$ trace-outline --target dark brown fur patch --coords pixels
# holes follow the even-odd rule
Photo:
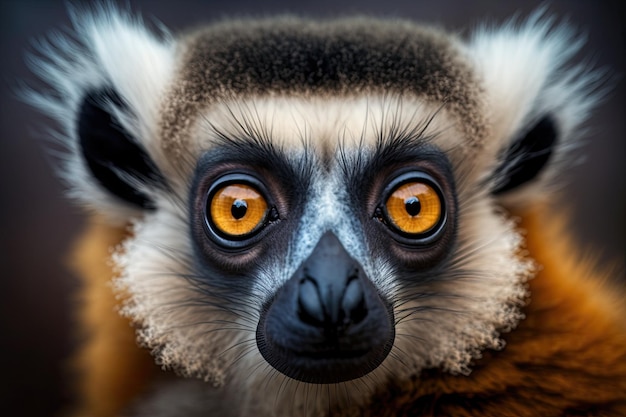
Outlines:
[[[256,96],[289,95],[302,96],[353,96],[359,94],[417,95],[436,105],[444,105],[459,122],[459,130],[465,134],[470,146],[478,145],[485,128],[481,113],[480,88],[470,66],[462,57],[448,35],[430,28],[425,28],[406,22],[358,18],[318,22],[294,18],[280,18],[264,20],[233,21],[216,24],[196,31],[181,40],[181,70],[170,92],[163,110],[162,130],[165,148],[172,151],[184,144],[184,137],[200,110],[218,101]]]

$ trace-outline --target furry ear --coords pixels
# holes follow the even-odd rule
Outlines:
[[[26,100],[60,123],[59,128],[52,135],[66,151],[62,158],[60,175],[67,182],[71,196],[114,221],[125,221],[130,216],[140,215],[143,210],[156,208],[154,194],[167,185],[159,161],[164,161],[158,141],[157,125],[158,111],[172,72],[174,58],[171,37],[162,31],[157,35],[150,32],[141,21],[113,8],[109,3],[90,9],[70,9],[74,29],[64,34],[54,34],[37,45],[38,55],[28,57],[32,70],[51,88],[46,91],[31,89],[24,92]]]
[[[102,188],[126,203],[145,209],[154,209],[154,203],[147,193],[141,190],[146,186],[165,186],[165,180],[159,170],[144,149],[120,123],[116,121],[114,113],[128,111],[127,106],[115,90],[105,87],[101,89],[87,91],[80,105],[77,120],[77,136],[80,152],[91,176],[95,179]]]
[[[493,128],[485,152],[497,163],[491,166],[486,174],[491,180],[493,194],[508,205],[523,208],[550,194],[559,185],[558,174],[572,162],[571,150],[577,146],[582,135],[581,125],[585,122],[592,108],[604,94],[600,86],[606,78],[603,71],[592,71],[581,65],[569,65],[569,62],[581,47],[584,41],[567,25],[555,25],[553,20],[545,17],[545,10],[541,9],[522,24],[511,21],[498,29],[482,27],[477,30],[469,45],[469,56],[474,60],[485,86],[488,114]]]

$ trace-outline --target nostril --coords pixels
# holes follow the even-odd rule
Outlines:
[[[312,277],[307,277],[300,280],[298,295],[298,315],[300,320],[305,323],[317,327],[338,329],[351,324],[357,324],[364,320],[368,313],[366,305],[362,283],[356,274],[347,279],[347,283],[343,291],[338,291],[337,297],[331,297],[325,300],[317,282]]]
[[[316,326],[322,326],[325,320],[325,316],[323,304],[316,283],[312,280],[308,278],[304,278],[300,282],[298,297],[298,311],[300,319],[305,323]]]
[[[353,276],[349,281],[344,294],[343,297],[341,306],[343,311],[346,322],[356,324],[362,321],[367,314],[367,309],[365,304],[363,288],[361,282],[357,276]]]

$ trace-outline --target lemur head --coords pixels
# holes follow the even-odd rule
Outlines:
[[[176,38],[166,33],[154,34],[128,16],[108,9],[75,19],[78,41],[63,40],[45,49],[36,69],[55,90],[52,94],[31,94],[31,100],[60,121],[60,132],[68,151],[62,171],[73,196],[114,224],[132,224],[132,234],[115,252],[115,289],[126,299],[120,311],[137,325],[139,339],[165,367],[218,384],[253,387],[258,385],[341,384],[353,391],[376,387],[392,375],[394,379],[416,375],[425,368],[439,367],[452,373],[467,373],[482,350],[502,348],[500,333],[516,326],[534,264],[524,257],[522,239],[502,207],[522,212],[550,194],[595,96],[592,91],[597,76],[565,65],[580,45],[570,31],[536,15],[526,23],[479,29],[469,41],[414,23],[361,18],[320,21],[286,18],[221,22]]]

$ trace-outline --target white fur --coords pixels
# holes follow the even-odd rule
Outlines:
[[[157,37],[145,28],[142,21],[116,9],[111,5],[107,3],[88,10],[74,10],[72,16],[73,30],[65,34],[55,33],[37,44],[38,56],[29,56],[31,67],[52,90],[28,90],[23,93],[27,100],[58,122],[58,130],[50,134],[68,151],[62,158],[63,167],[60,174],[70,187],[69,195],[88,207],[101,213],[118,224],[139,213],[103,189],[91,175],[81,155],[76,135],[78,109],[85,94],[89,89],[107,86],[113,87],[128,105],[130,114],[115,113],[119,122],[147,151],[155,161],[164,161],[157,138],[157,121],[164,92],[173,73],[174,64],[173,45],[170,35],[164,32]]]
[[[479,76],[484,82],[488,111],[492,126],[491,136],[482,158],[498,163],[498,155],[515,139],[521,136],[548,112],[556,120],[558,132],[558,144],[550,162],[551,166],[542,172],[537,180],[523,186],[523,192],[517,192],[505,199],[507,204],[518,206],[537,201],[532,196],[548,196],[561,184],[558,177],[567,166],[572,164],[572,150],[578,146],[581,138],[585,132],[583,126],[593,108],[607,91],[601,85],[606,80],[605,71],[591,69],[589,65],[573,64],[571,60],[584,43],[584,38],[566,23],[556,24],[554,18],[547,17],[544,9],[540,9],[526,20],[512,19],[501,27],[480,26],[475,32],[467,45],[466,54],[475,64]]]

